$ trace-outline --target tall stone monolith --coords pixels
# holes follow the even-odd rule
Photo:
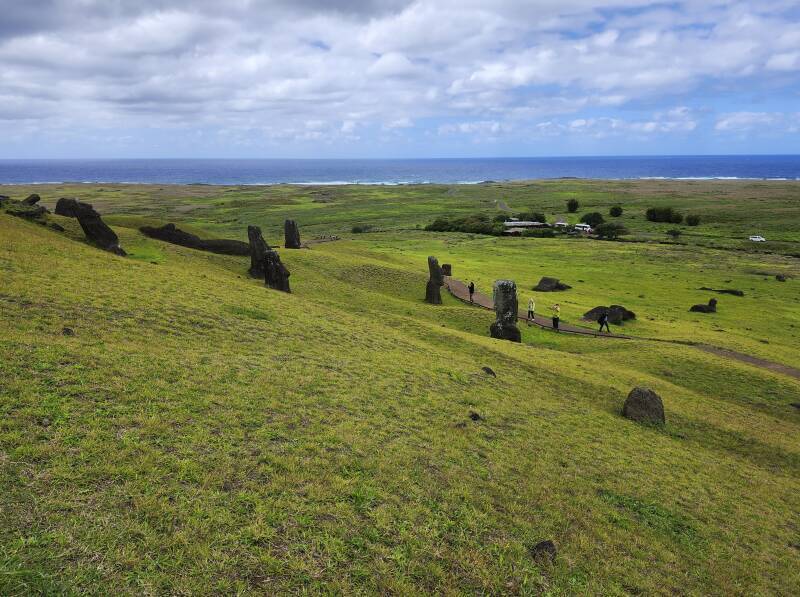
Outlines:
[[[291,292],[289,282],[290,273],[287,268],[283,265],[278,254],[275,250],[271,249],[265,252],[263,269],[264,271],[265,284],[271,288],[289,293]]]
[[[297,223],[293,220],[285,220],[285,248],[292,249],[297,249],[301,248],[301,244],[299,230]]]
[[[442,271],[439,265],[436,257],[430,256],[428,257],[429,275],[429,279],[426,286],[426,294],[425,301],[431,304],[442,304],[440,289],[444,282]]]
[[[499,280],[495,282],[493,291],[496,317],[496,321],[490,326],[490,334],[492,338],[504,339],[515,342],[521,342],[521,334],[516,324],[518,317],[518,302],[515,282],[510,280]]]
[[[251,259],[251,265],[248,273],[253,277],[259,278],[264,276],[264,262],[266,254],[270,249],[263,237],[260,227],[256,226],[248,226],[248,235]]]

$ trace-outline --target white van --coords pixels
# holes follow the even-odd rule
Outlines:
[[[751,235],[749,238],[750,241],[755,242],[766,242],[766,240],[763,236],[759,235]]]

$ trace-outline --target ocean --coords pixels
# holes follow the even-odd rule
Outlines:
[[[296,184],[409,184],[432,183],[476,183],[488,181],[571,178],[602,179],[719,179],[800,180],[800,155],[738,155],[730,156],[567,157],[535,158],[372,159],[146,159],[0,160],[0,184],[61,183],[125,183],[246,185],[291,183]]]

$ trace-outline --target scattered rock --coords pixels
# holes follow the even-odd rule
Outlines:
[[[249,270],[249,274],[254,277],[259,278],[264,277],[264,266],[266,254],[270,249],[263,237],[260,227],[256,226],[248,226],[248,233],[251,261],[251,265]]]
[[[470,411],[469,414],[469,418],[473,421],[478,421],[483,420],[483,417],[478,413],[474,411]]]
[[[119,240],[116,234],[103,220],[91,204],[81,202],[75,199],[60,198],[55,209],[57,214],[76,218],[85,235],[90,242],[103,249],[122,256],[126,255],[125,251],[119,246]]]
[[[276,250],[270,249],[265,253],[263,270],[264,270],[265,283],[268,287],[285,292],[291,293],[289,281],[290,273],[287,268],[283,265]]]
[[[583,320],[597,322],[603,313],[608,313],[608,322],[615,325],[621,325],[623,322],[636,319],[635,313],[619,305],[612,305],[608,307],[602,306],[595,307],[583,315]]]
[[[51,424],[50,418],[44,417],[40,419],[39,424],[40,426],[45,427],[49,427]]]
[[[299,230],[297,223],[293,220],[286,220],[284,225],[285,239],[285,248],[293,249],[297,249],[301,248],[301,244]]]
[[[550,277],[542,277],[538,284],[532,288],[534,290],[544,292],[562,291],[570,289],[571,286],[561,283],[558,279]]]
[[[780,282],[785,282],[786,280],[786,276],[782,274],[777,274],[775,277],[776,280]]]
[[[483,368],[482,366],[482,371],[488,375],[492,376],[493,377],[497,377],[495,372],[489,367],[488,366],[484,366]]]
[[[219,254],[245,256],[249,256],[251,252],[250,245],[241,241],[224,239],[201,239],[197,236],[178,229],[172,222],[160,227],[143,226],[139,230],[149,237],[185,247]]]
[[[490,327],[490,334],[492,338],[503,339],[515,342],[521,342],[521,334],[516,324],[518,316],[518,302],[515,282],[508,280],[497,280],[494,285],[494,297],[496,320]]]
[[[74,330],[68,327],[63,327],[62,331],[62,335],[67,336],[74,336],[75,334]]]
[[[452,265],[450,264],[442,264],[441,266],[442,272],[444,276],[452,276]]]
[[[440,289],[444,282],[441,268],[436,257],[430,256],[428,257],[429,279],[426,285],[426,291],[425,302],[432,304],[442,304]]]
[[[546,561],[553,562],[557,555],[557,549],[553,541],[549,540],[544,540],[530,548],[530,553],[535,560]]]
[[[22,199],[22,204],[30,206],[32,206],[38,203],[41,199],[40,195],[33,193],[35,194],[31,194],[23,200]]]
[[[734,289],[715,289],[708,287],[702,287],[698,289],[701,290],[710,291],[722,294],[727,294],[740,297],[744,297],[744,292],[740,290]]]
[[[650,389],[641,387],[636,387],[629,394],[624,404],[622,412],[623,416],[631,420],[644,423],[665,424],[665,418],[663,404],[660,396]]]
[[[713,298],[709,300],[708,304],[698,304],[694,305],[690,308],[690,312],[711,313],[716,313],[717,299]]]

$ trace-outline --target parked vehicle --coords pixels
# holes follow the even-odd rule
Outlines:
[[[749,238],[750,241],[755,242],[766,242],[766,240],[763,236],[759,235],[751,235]]]

